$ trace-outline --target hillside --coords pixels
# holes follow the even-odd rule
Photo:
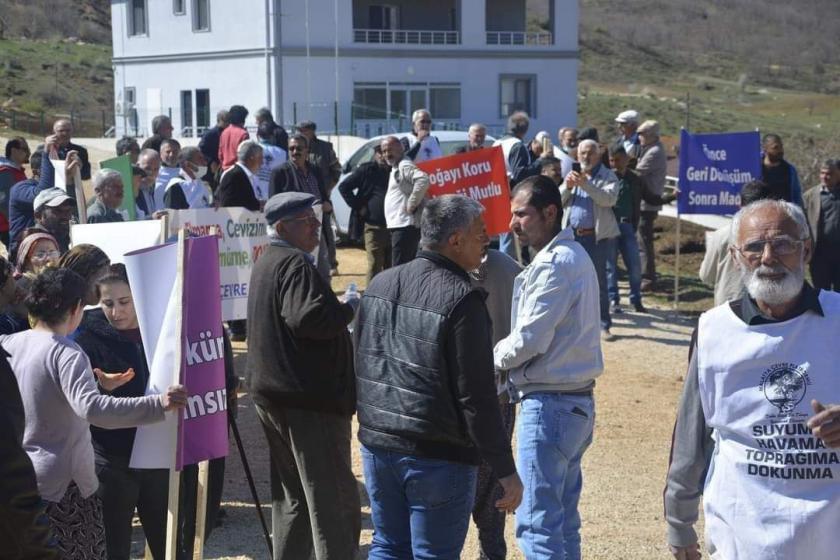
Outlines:
[[[579,125],[596,125],[606,137],[612,135],[614,115],[629,106],[661,121],[665,134],[676,135],[687,122],[692,130],[712,132],[737,129],[779,132],[786,137],[791,159],[807,172],[822,156],[840,154],[840,141],[832,137],[833,123],[840,122],[840,66],[840,10],[836,10],[836,0],[816,0],[794,3],[783,0],[711,0],[701,3],[690,0],[581,0],[579,103]],[[72,115],[88,135],[102,134],[113,113],[113,76],[110,64],[110,3],[106,0],[32,0],[14,3],[0,13],[0,100],[0,120],[22,131],[40,135],[41,113],[48,123],[54,115]],[[530,26],[539,26],[548,13],[546,0],[528,0]]]

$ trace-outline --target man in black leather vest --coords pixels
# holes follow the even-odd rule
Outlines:
[[[484,302],[485,294],[471,286],[467,271],[477,269],[489,241],[482,217],[483,206],[464,196],[450,195],[428,200],[421,219],[421,251],[413,261],[381,273],[373,279],[361,301],[356,328],[357,405],[362,456],[374,527],[370,556],[460,558],[475,494],[477,466],[482,458],[491,466],[505,492],[495,507],[513,512],[521,500],[522,484],[516,472],[509,441],[501,419],[494,381],[490,319]]]

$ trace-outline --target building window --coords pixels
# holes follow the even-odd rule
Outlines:
[[[125,123],[126,133],[134,136],[138,135],[138,128],[139,124],[138,113],[136,107],[136,89],[133,87],[127,87],[124,89],[123,102],[123,115],[125,119]]]
[[[173,0],[173,15],[184,15],[186,12],[186,0]]]
[[[181,102],[181,133],[185,136],[193,136],[192,125],[193,127],[193,117],[192,113],[193,109],[193,105],[192,101],[193,97],[192,91],[188,90],[182,90],[180,94]]]
[[[536,117],[536,76],[532,75],[502,75],[500,78],[500,117],[505,118],[517,111],[524,111],[531,117]]]
[[[128,36],[139,36],[147,34],[147,9],[146,0],[130,0],[128,4],[129,8],[128,19]]]
[[[379,30],[394,30],[399,29],[399,14],[397,6],[381,5],[373,5],[369,7],[369,28]]]
[[[203,133],[206,129],[210,127],[210,106],[209,89],[198,89],[195,91],[196,99],[196,128],[197,134]]]
[[[460,87],[436,87],[432,86],[429,90],[430,103],[429,108],[434,119],[448,119],[446,120],[460,119],[461,113],[461,108]]]
[[[354,91],[354,119],[383,119],[387,118],[387,91],[384,85],[380,87],[356,87]]]
[[[456,83],[412,83],[391,82],[387,83],[356,83],[354,90],[354,119],[383,120],[393,121],[395,127],[409,127],[412,112],[420,108],[429,108],[435,122],[445,120],[459,120],[461,116],[461,86]]]
[[[193,0],[193,31],[210,31],[210,27],[209,0]]]

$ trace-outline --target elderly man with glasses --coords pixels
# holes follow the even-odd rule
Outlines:
[[[312,208],[319,200],[310,193],[285,192],[272,196],[264,206],[270,244],[252,269],[248,298],[247,329],[250,334],[246,377],[266,436],[271,457],[271,477],[274,559],[337,558],[355,558],[361,526],[359,495],[351,466],[351,418],[355,409],[355,387],[352,346],[347,327],[353,318],[358,299],[343,303],[338,300],[327,281],[317,271],[310,253],[318,246],[320,223]]]
[[[834,558],[840,545],[840,533],[835,529],[840,515],[840,452],[840,404],[821,404],[838,401],[840,386],[836,334],[840,328],[840,294],[812,288],[805,280],[805,267],[813,254],[807,219],[799,206],[780,200],[761,200],[742,209],[733,219],[729,249],[741,272],[747,293],[703,314],[692,339],[688,371],[676,421],[665,496],[668,542],[676,559],[695,560],[701,557],[694,528],[702,495],[705,515],[706,546],[710,557],[731,560],[765,558]]]

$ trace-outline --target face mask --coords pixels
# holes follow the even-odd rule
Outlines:
[[[201,178],[205,176],[206,175],[208,171],[208,167],[206,166],[198,166],[195,172],[197,178]]]

